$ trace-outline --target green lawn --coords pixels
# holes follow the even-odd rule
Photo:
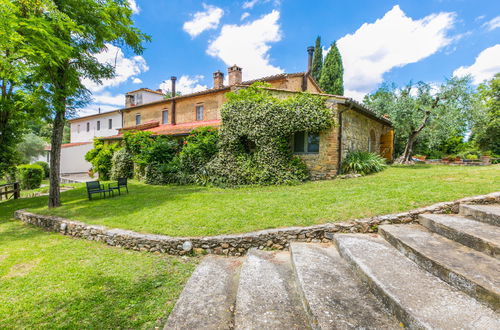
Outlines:
[[[151,186],[135,182],[130,185],[130,194],[102,200],[88,201],[83,187],[63,193],[63,207],[53,210],[34,205],[28,209],[33,212],[57,215],[89,223],[153,233],[165,234],[175,236],[196,236],[246,232],[261,229],[288,226],[303,226],[327,222],[346,220],[409,210],[442,201],[449,201],[463,197],[500,191],[500,165],[479,167],[419,165],[411,167],[391,167],[378,174],[352,179],[314,182],[293,186],[252,187],[236,189],[225,189],[194,186]]]
[[[182,288],[198,261],[198,258],[183,258],[124,250],[97,243],[46,232],[11,219],[12,212],[16,209],[44,205],[46,201],[46,196],[0,203],[0,328],[38,329],[43,328],[93,328],[98,329],[121,328],[152,328],[171,311]]]

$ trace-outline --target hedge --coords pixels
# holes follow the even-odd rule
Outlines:
[[[20,183],[22,189],[34,189],[39,188],[43,179],[44,169],[39,165],[34,164],[32,165],[20,165],[16,168],[18,168],[18,174]]]

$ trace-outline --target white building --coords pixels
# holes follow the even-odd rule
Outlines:
[[[116,135],[123,126],[123,120],[122,109],[111,111],[89,115],[69,120],[70,126],[70,143],[61,145],[61,165],[60,173],[67,174],[85,173],[91,169],[92,165],[84,159],[86,153],[93,148],[93,141],[95,137],[104,137]],[[146,88],[142,88],[125,94],[125,107],[129,107],[158,101],[164,99],[164,94],[159,90],[155,91]]]
[[[80,117],[70,120],[70,143],[87,142],[92,142],[95,137],[104,137],[118,134],[118,129],[122,128],[122,115],[121,110],[116,110],[112,111]]]

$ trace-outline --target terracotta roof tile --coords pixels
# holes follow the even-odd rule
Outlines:
[[[77,146],[89,144],[91,144],[94,142],[77,142],[75,143],[71,143],[61,144],[61,148],[67,148]],[[50,151],[52,146],[48,145],[44,147],[44,150]]]
[[[141,130],[151,132],[155,135],[185,135],[189,133],[196,128],[201,127],[208,127],[210,126],[218,128],[221,124],[221,120],[213,120],[209,121],[201,121],[185,123],[173,125],[169,124],[160,125],[152,128],[143,129]],[[116,135],[105,137],[99,139],[106,140],[119,140],[123,138],[123,134],[121,133]]]
[[[128,130],[143,130],[159,126],[159,121],[153,120],[146,122],[136,125],[126,127],[119,129],[120,132]]]

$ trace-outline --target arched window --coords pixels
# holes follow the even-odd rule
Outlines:
[[[372,129],[370,132],[368,142],[368,151],[371,152],[376,152],[376,138],[374,130]]]

